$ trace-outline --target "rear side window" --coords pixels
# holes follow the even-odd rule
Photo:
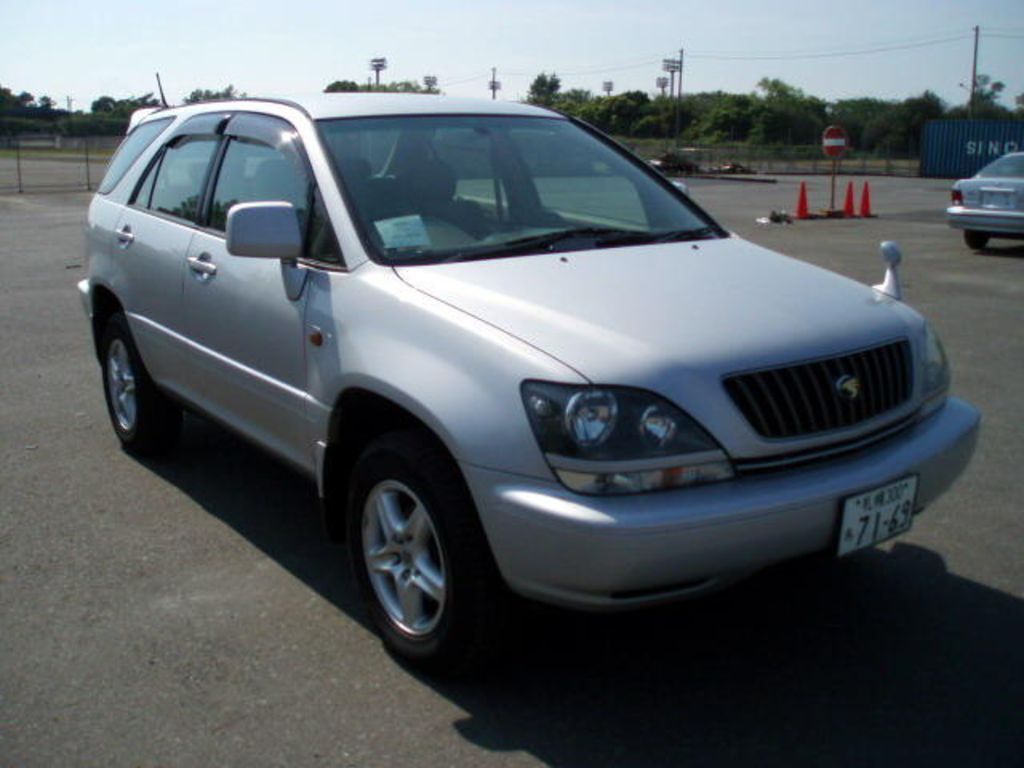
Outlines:
[[[135,203],[149,209],[191,221],[196,221],[207,171],[214,153],[219,143],[219,137],[202,136],[169,145],[165,149],[158,165],[151,169],[150,176],[155,175],[155,180],[147,179]]]
[[[173,120],[173,118],[165,118],[140,124],[123,141],[112,159],[98,188],[99,194],[106,194],[116,187],[131,166],[142,153]]]

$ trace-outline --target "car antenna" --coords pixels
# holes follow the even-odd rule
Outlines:
[[[160,97],[163,107],[167,108],[169,106],[166,100],[162,86],[160,75],[157,71],[155,74],[158,86]]]

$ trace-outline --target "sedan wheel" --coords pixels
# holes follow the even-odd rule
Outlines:
[[[974,250],[981,250],[986,246],[990,238],[989,234],[985,232],[966,230],[963,235],[965,243],[968,247]]]

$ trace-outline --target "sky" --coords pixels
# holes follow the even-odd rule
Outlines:
[[[1014,96],[1024,93],[1024,0],[846,0],[829,4],[783,0],[669,0],[565,0],[382,2],[248,0],[244,2],[180,0],[173,2],[0,0],[3,41],[0,45],[0,86],[53,98],[62,108],[70,95],[74,110],[85,109],[101,94],[122,98],[156,90],[154,72],[160,72],[169,102],[178,102],[194,88],[218,89],[230,84],[252,96],[279,96],[317,92],[336,79],[367,80],[370,58],[387,57],[383,80],[420,80],[427,74],[438,76],[440,88],[448,95],[490,97],[487,87],[493,66],[502,85],[499,99],[524,99],[534,76],[541,71],[558,73],[564,89],[579,87],[599,92],[604,81],[612,81],[615,92],[637,89],[654,93],[662,59],[684,53],[683,92],[711,91],[752,92],[762,77],[774,77],[828,100],[857,97],[902,99],[931,89],[950,104],[965,103],[970,80],[974,25],[981,27],[978,70],[1006,83],[1003,104],[1012,108]]]

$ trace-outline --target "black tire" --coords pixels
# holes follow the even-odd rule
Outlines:
[[[990,238],[989,234],[985,232],[969,230],[965,230],[963,234],[965,244],[970,248],[974,250],[981,250],[986,246]]]
[[[353,571],[373,624],[390,653],[432,673],[455,674],[478,668],[497,651],[509,610],[508,595],[498,573],[469,492],[448,453],[431,436],[421,431],[411,430],[386,434],[371,442],[353,468],[347,518],[347,539]],[[427,620],[416,630],[401,625],[407,618],[394,616],[402,579],[405,589],[410,589],[408,566],[419,562],[406,551],[385,553],[385,549],[408,546],[414,535],[407,533],[406,544],[379,544],[380,540],[402,541],[400,532],[393,538],[383,535],[376,502],[391,492],[402,507],[406,532],[414,527],[412,509],[423,509],[431,522],[427,535],[436,537],[436,547],[429,549],[428,565],[432,557],[438,560],[444,592],[443,602],[435,601],[420,589],[420,605]],[[371,576],[365,552],[374,550],[391,559]],[[382,595],[391,597],[391,614]],[[421,571],[414,566],[413,584]],[[364,538],[378,543],[375,547],[363,542]]]
[[[142,456],[153,456],[167,452],[175,445],[181,431],[182,419],[181,409],[158,389],[147,372],[132,338],[125,316],[120,312],[110,317],[104,329],[100,345],[103,390],[111,423],[123,448],[130,453]],[[119,385],[114,381],[124,379],[112,373],[112,369],[125,365],[132,384],[133,408],[130,412],[118,395]]]

